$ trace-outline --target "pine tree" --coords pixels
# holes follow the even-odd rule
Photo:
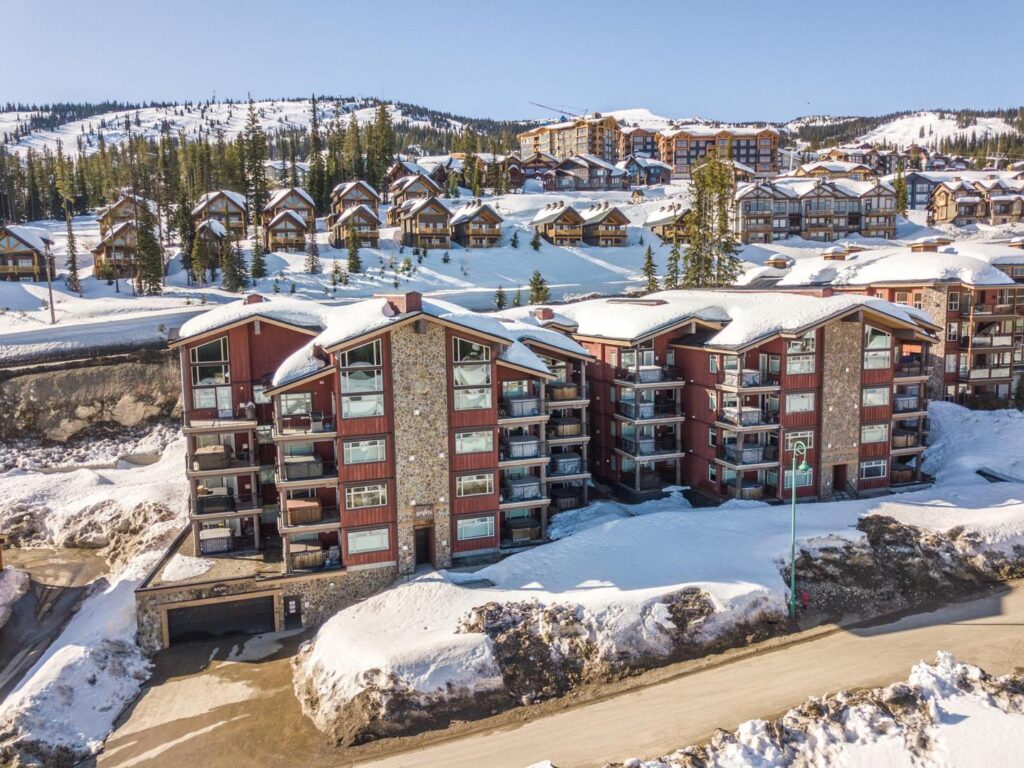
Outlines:
[[[321,270],[321,263],[316,235],[315,224],[310,227],[307,238],[307,253],[305,263],[305,271],[309,274],[319,274]]]
[[[256,227],[252,239],[252,252],[250,264],[250,275],[254,281],[264,278],[267,273],[263,239],[259,227]]]
[[[182,254],[191,254],[194,235],[193,224],[191,214],[191,206],[188,200],[185,185],[180,184],[178,197],[170,224],[177,233]]]
[[[348,126],[345,133],[343,149],[343,169],[348,178],[361,178],[365,175],[362,141],[359,126],[354,112],[350,118]]]
[[[342,282],[343,274],[340,263],[337,258],[332,259],[331,280],[332,288],[336,291],[338,284]]]
[[[514,294],[513,301],[513,307],[518,307],[522,305],[521,288],[517,287],[516,293]]]
[[[650,293],[658,290],[658,282],[655,264],[653,258],[653,250],[649,245],[645,251],[642,269],[642,274],[645,279],[645,292]]]
[[[240,247],[232,245],[230,237],[222,238],[221,256],[222,286],[225,290],[232,292],[239,292],[244,288],[246,282],[244,268],[241,262],[241,256]]]
[[[208,261],[206,253],[206,245],[202,237],[196,236],[193,241],[190,257],[190,265],[192,274],[195,281],[201,285],[205,280],[205,274]]]
[[[663,281],[664,288],[670,290],[679,288],[680,282],[680,264],[681,256],[678,243],[673,243],[666,264],[666,269]]]
[[[904,176],[902,161],[898,161],[896,172],[893,182],[893,186],[896,198],[896,213],[901,216],[906,217],[908,205],[908,192],[906,180]]]
[[[156,295],[162,292],[163,268],[163,258],[162,249],[155,233],[155,223],[153,215],[148,205],[138,205],[138,229],[136,235],[137,244],[136,249],[137,266],[136,279],[136,289],[140,294],[151,295]]]
[[[288,163],[288,183],[290,187],[295,187],[299,186],[299,181],[297,161],[297,150],[296,146],[297,142],[294,136],[287,140],[289,150]]]
[[[531,248],[535,251],[539,251],[541,247],[542,242],[541,237],[539,230],[535,230],[535,231],[530,241]]]
[[[687,246],[683,259],[682,284],[686,287],[706,287],[727,286],[734,282],[740,272],[740,261],[736,258],[737,246],[731,228],[730,216],[733,192],[732,175],[728,164],[709,154],[708,160],[693,171],[690,188],[690,213],[686,220]]]
[[[350,224],[346,232],[346,246],[348,255],[347,262],[347,269],[349,273],[357,273],[362,272],[363,267],[359,253],[359,243],[356,230],[354,224]]]
[[[539,270],[535,270],[533,273],[529,282],[529,304],[541,304],[547,302],[549,298],[549,289]]]
[[[506,296],[502,286],[500,284],[495,292],[494,303],[496,309],[500,310],[505,308],[506,304]]]
[[[510,244],[512,248],[518,249],[519,245],[518,231],[515,231],[511,239],[510,240]]]
[[[311,119],[309,133],[310,150],[309,161],[309,170],[307,176],[308,191],[313,198],[318,208],[326,209],[328,204],[326,192],[327,182],[323,156],[317,105],[317,101],[315,95],[310,98]]]
[[[248,199],[248,212],[253,221],[257,220],[267,203],[269,198],[265,162],[267,158],[267,139],[260,122],[254,103],[250,96],[245,134],[245,164]]]
[[[73,170],[71,161],[64,158],[61,143],[57,144],[57,188],[63,203],[63,210],[65,218],[67,236],[66,255],[65,261],[68,274],[66,281],[67,286],[71,291],[81,294],[82,288],[78,272],[76,243],[72,223],[72,208],[74,196]]]

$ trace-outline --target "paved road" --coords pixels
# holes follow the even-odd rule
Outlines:
[[[277,653],[247,662],[227,661],[232,641],[223,641],[215,652],[205,645],[172,649],[158,658],[155,682],[110,739],[98,765],[119,767],[201,764],[213,768],[238,765],[330,767],[355,764],[377,768],[521,768],[546,758],[561,768],[585,768],[633,756],[650,758],[705,739],[718,727],[731,729],[745,719],[774,716],[812,696],[843,688],[881,685],[903,679],[917,660],[934,658],[936,650],[948,650],[997,674],[1024,667],[1024,581],[1003,592],[889,623],[861,629],[848,629],[739,658],[588,704],[533,718],[534,710],[523,710],[495,725],[416,750],[368,760],[366,751],[333,749],[302,716],[291,690],[288,660],[295,638],[289,638]]]

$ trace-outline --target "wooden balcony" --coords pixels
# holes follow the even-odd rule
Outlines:
[[[307,414],[297,414],[275,418],[274,433],[274,439],[330,439],[338,435],[334,415],[321,412],[314,412]]]
[[[765,498],[765,484],[755,481],[744,481],[741,483],[734,481],[726,484],[725,488],[727,497],[745,500],[759,500]]]
[[[565,439],[586,437],[583,430],[582,420],[574,417],[555,417],[550,419],[547,426],[546,435],[549,441]]]
[[[326,461],[319,456],[295,456],[285,457],[277,473],[277,484],[299,484],[305,486],[314,486],[324,482],[336,482],[338,478],[338,469],[335,461]]]

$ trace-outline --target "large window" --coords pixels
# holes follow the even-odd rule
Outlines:
[[[345,489],[346,509],[356,509],[383,506],[387,504],[387,483],[374,484],[348,487]]]
[[[488,495],[494,493],[494,478],[493,473],[482,473],[484,474],[464,475],[456,477],[456,495],[459,497],[464,497],[480,495]]]
[[[786,413],[800,413],[813,411],[815,407],[815,394],[812,392],[808,393],[786,394]]]
[[[193,386],[204,386],[226,384],[230,384],[230,376],[227,338],[222,338],[191,348],[190,353],[192,380]]]
[[[367,440],[346,441],[343,446],[344,464],[350,464],[380,462],[386,460],[386,442],[384,438],[376,438]]]
[[[864,356],[864,368],[869,370],[876,369],[883,369],[891,367],[891,351],[892,341],[890,333],[865,325]]]
[[[890,392],[889,387],[867,387],[862,390],[862,405],[865,407],[885,406],[889,404],[890,398]]]
[[[861,433],[861,443],[883,443],[888,441],[889,437],[889,429],[888,424],[872,424],[862,426]]]
[[[383,375],[381,341],[378,339],[350,350],[339,355],[342,401],[341,415],[343,419],[375,417],[384,415]]]
[[[484,516],[467,518],[457,518],[457,540],[467,540],[483,538],[489,538],[494,536],[495,526],[493,514]]]
[[[787,431],[785,434],[784,446],[786,451],[793,451],[797,442],[802,442],[807,450],[813,448],[813,441],[814,435],[813,431],[808,430],[806,431]]]
[[[468,410],[487,409],[492,407],[491,368],[491,347],[458,338],[453,338],[453,368],[454,406],[455,410]]]
[[[809,468],[805,471],[798,470],[794,473],[791,469],[784,472],[784,489],[792,489],[794,484],[794,474],[796,488],[809,487],[813,485],[813,468]]]
[[[489,452],[493,450],[493,432],[489,430],[484,431],[462,432],[455,434],[455,452],[458,454],[465,454]]]
[[[877,460],[861,462],[860,467],[860,479],[873,479],[882,478],[887,475],[887,460],[881,459]]]
[[[813,374],[815,370],[815,356],[811,354],[809,355],[793,355],[787,356],[787,374],[791,375],[802,374]]]
[[[791,354],[811,353],[816,351],[816,333],[813,331],[809,331],[799,338],[795,339],[789,340],[787,344],[787,352]]]
[[[279,396],[279,415],[283,416],[302,415],[310,413],[312,409],[312,393],[286,393]]]
[[[348,555],[380,551],[386,551],[389,547],[389,528],[377,528],[376,529],[358,530],[347,532]]]

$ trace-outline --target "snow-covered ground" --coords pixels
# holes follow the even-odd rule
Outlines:
[[[105,546],[112,568],[111,574],[92,583],[89,595],[65,628],[0,706],[0,764],[14,764],[16,754],[52,764],[57,750],[70,764],[99,751],[116,718],[136,696],[149,674],[150,663],[135,643],[136,628],[134,590],[170,539],[184,524],[186,487],[182,470],[185,441],[179,439],[170,445],[157,463],[147,466],[120,465],[114,469],[97,470],[85,469],[56,474],[19,470],[0,475],[0,528],[18,538],[21,544]],[[196,564],[183,564],[182,569],[194,569]]]
[[[618,764],[626,768],[738,768],[745,766],[760,768],[786,768],[792,766],[844,766],[850,768],[963,768],[967,766],[1018,766],[1024,764],[1024,701],[1019,676],[991,677],[979,668],[956,661],[950,654],[939,652],[933,664],[921,662],[914,666],[906,682],[866,691],[842,692],[820,699],[812,699],[774,721],[754,720],[742,723],[732,733],[720,733],[707,745],[688,747],[656,760],[628,759]]]
[[[296,662],[296,688],[307,712],[324,731],[337,733],[337,714],[356,699],[385,702],[394,696],[426,705],[511,688],[493,635],[481,630],[482,615],[499,616],[510,627],[529,614],[555,656],[569,657],[584,643],[588,664],[596,666],[671,654],[681,641],[698,646],[735,629],[785,615],[787,592],[779,569],[789,555],[789,508],[748,502],[694,510],[677,497],[628,508],[602,501],[552,524],[555,541],[470,573],[443,571],[424,575],[340,612],[324,625]],[[875,499],[801,505],[796,512],[800,547],[813,554],[820,549],[864,544],[865,534],[856,527],[861,516],[888,517],[904,525],[944,534],[959,527],[969,534],[962,542],[965,558],[987,553],[1015,557],[1015,547],[1024,546],[1024,484],[990,484],[964,470],[963,456],[979,434],[1000,434],[1008,440],[998,448],[1014,462],[1024,448],[1024,430],[1013,429],[1021,415],[1015,412],[976,413],[976,422],[964,422],[950,405],[938,404],[935,456],[928,464],[939,479],[933,489]],[[711,612],[680,627],[679,596],[692,596],[696,589],[710,601]],[[571,631],[555,619],[565,614],[573,618]],[[1006,466],[993,449],[990,463]]]
[[[1017,133],[1018,130],[999,117],[977,117],[975,126],[957,127],[955,114],[930,111],[922,111],[913,114],[900,117],[879,126],[858,138],[856,143],[864,143],[885,144],[904,147],[914,144],[933,146],[946,139],[975,136],[979,141],[999,135]]]

